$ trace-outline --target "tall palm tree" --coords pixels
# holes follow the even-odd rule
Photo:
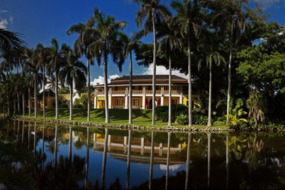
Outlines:
[[[24,48],[23,51],[23,56],[22,54],[23,62],[23,73],[25,73],[25,83],[28,90],[28,105],[29,109],[28,112],[30,117],[31,115],[31,103],[32,97],[31,93],[34,83],[33,77],[34,78],[31,68],[30,63],[32,60],[30,59],[34,59],[32,57],[32,50],[27,49],[29,48]]]
[[[86,23],[87,24],[82,24],[82,23],[74,25],[69,28],[67,32],[70,36],[71,33],[78,33],[79,35],[74,44],[74,48],[75,52],[79,54],[81,56],[84,54],[87,59],[87,86],[88,90],[87,97],[88,95],[87,114],[87,121],[90,121],[90,72],[90,67],[93,63],[93,55],[88,52],[87,53],[87,48],[92,42],[96,41],[97,36],[96,31],[94,28],[95,20],[92,16]]]
[[[181,36],[180,38],[179,34],[180,34],[178,30],[179,28],[177,24],[177,22],[176,24],[172,18],[163,28],[162,33],[163,36],[159,43],[159,51],[163,52],[165,53],[169,63],[168,67],[169,71],[169,81],[168,86],[169,92],[168,111],[168,126],[172,126],[172,120],[171,122],[172,116],[172,94],[171,90],[172,82],[172,59],[175,54],[175,50],[179,50],[182,46]]]
[[[213,63],[217,64],[215,65],[220,65],[221,62],[225,63],[225,61],[224,57],[220,54],[218,48],[219,48],[216,44],[220,41],[219,37],[219,33],[213,33],[207,30],[203,32],[201,36],[202,36],[198,43],[198,50],[201,50],[202,56],[203,57],[199,64],[200,67],[201,61],[205,61],[209,69],[209,87],[208,96],[209,94],[208,103],[208,119],[207,126],[212,126],[212,118],[211,120],[212,112],[212,71]]]
[[[73,53],[74,52],[70,49],[66,51],[66,62],[62,69],[61,69],[59,73],[61,80],[61,84],[66,84],[69,86],[70,90],[70,115],[69,119],[72,120],[73,118],[73,87],[78,88],[80,84],[84,83],[85,85],[86,80],[85,75],[87,71],[85,66],[82,62],[78,60],[78,57]],[[74,85],[75,83],[75,87]]]
[[[181,24],[180,29],[181,29],[181,33],[183,37],[187,42],[187,46],[188,68],[188,110],[189,126],[192,126],[192,86],[191,82],[192,75],[191,66],[192,68],[191,59],[191,37],[193,34],[193,30],[195,33],[195,35],[198,35],[198,31],[199,27],[196,22],[197,22],[195,18],[199,17],[199,15],[198,0],[194,0],[193,2],[190,0],[182,0],[182,2],[176,0],[171,3],[172,8],[177,12],[175,19]]]
[[[34,117],[37,117],[37,97],[38,85],[38,81],[40,84],[41,79],[42,79],[40,74],[39,73],[39,66],[36,61],[36,55],[34,50],[26,48],[24,51],[25,61],[26,67],[28,72],[32,73],[33,77],[34,87]]]
[[[42,44],[38,44],[36,47],[35,52],[35,58],[37,66],[41,69],[42,75],[42,88],[43,100],[42,98],[43,104],[43,117],[45,117],[45,91],[46,73],[46,65],[48,61],[48,48],[44,47]]]
[[[124,52],[125,57],[129,56],[129,62],[130,60],[129,67],[129,102],[128,101],[129,107],[128,105],[129,111],[129,124],[132,124],[132,86],[133,68],[133,51],[134,51],[138,50],[138,46],[139,47],[141,43],[138,39],[137,36],[134,36],[130,38],[129,37],[125,35],[122,40],[124,41],[125,47],[125,54]]]
[[[108,74],[107,68],[108,60],[108,56],[112,56],[114,63],[118,65],[120,72],[122,69],[122,65],[124,62],[123,46],[122,39],[124,35],[122,34],[121,30],[126,26],[126,22],[117,21],[111,16],[106,16],[97,9],[95,9],[93,17],[96,23],[95,27],[97,32],[97,40],[92,42],[88,47],[86,51],[95,56],[99,65],[100,65],[102,60],[104,65],[104,82],[105,104],[105,123],[109,123],[108,100],[108,86],[107,82]]]
[[[248,27],[247,27],[245,14],[243,12],[243,5],[249,1],[246,0],[219,0],[214,2],[218,4],[216,4],[217,9],[218,8],[216,13],[213,17],[213,22],[217,24],[218,25],[222,25],[221,30],[225,32],[225,36],[229,44],[229,50],[228,73],[228,79],[227,102],[227,124],[229,121],[230,108],[231,94],[231,84],[232,74],[231,70],[232,66],[232,57],[234,45],[236,45],[238,42],[242,33],[244,33]]]
[[[5,52],[9,52],[11,50],[15,48],[15,49],[19,49],[23,43],[23,41],[19,38],[18,34],[1,28],[0,31],[0,47],[1,51],[5,53]]]
[[[60,50],[58,43],[59,42],[55,39],[52,39],[51,43],[51,47],[49,49],[49,54],[50,58],[48,66],[48,72],[51,76],[53,72],[55,76],[54,78],[55,80],[54,88],[55,86],[55,119],[59,119],[59,115],[58,98],[58,88],[59,72],[64,63],[63,51],[64,45],[63,45]]]
[[[137,18],[136,18],[138,27],[139,26],[141,26],[143,22],[145,22],[144,29],[144,34],[150,33],[152,29],[153,37],[153,69],[152,88],[153,92],[152,97],[152,123],[154,126],[155,122],[155,109],[156,89],[156,42],[157,44],[156,35],[157,31],[156,30],[156,26],[157,22],[159,24],[163,21],[167,21],[171,14],[169,10],[164,6],[160,4],[160,0],[136,0],[137,3],[141,6],[137,13]]]

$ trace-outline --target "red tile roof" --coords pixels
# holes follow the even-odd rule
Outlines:
[[[135,84],[152,84],[152,75],[134,75],[132,79],[134,85]],[[111,80],[111,84],[110,82],[109,85],[116,85],[129,84],[130,77],[128,76],[121,76],[123,77],[116,78]],[[177,84],[184,85],[188,84],[188,80],[178,76],[174,75],[172,75],[172,84]],[[169,75],[156,75],[156,83],[159,84],[168,84]]]

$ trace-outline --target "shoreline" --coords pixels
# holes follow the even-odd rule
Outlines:
[[[167,126],[163,127],[147,126],[143,126],[132,124],[105,124],[90,122],[73,121],[67,120],[44,119],[40,118],[14,117],[10,118],[15,121],[19,121],[36,122],[52,124],[66,125],[70,125],[80,127],[86,127],[105,128],[127,130],[149,131],[153,131],[174,132],[274,132],[274,133],[278,131],[283,132],[285,131],[285,127],[279,128],[276,127],[272,128],[267,127],[265,128],[258,128],[257,130],[253,128],[241,129],[242,128],[236,129],[227,127],[226,129],[223,129],[219,127],[193,127],[195,126],[190,127],[186,126],[187,127],[177,127],[173,126],[169,127]]]

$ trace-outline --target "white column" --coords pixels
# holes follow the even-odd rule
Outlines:
[[[112,88],[109,88],[109,109],[112,109]]]
[[[144,153],[144,138],[142,136],[141,141],[141,155],[145,154]]]
[[[98,108],[97,107],[97,95],[95,93],[94,98],[94,109]]]
[[[125,90],[125,104],[124,109],[128,109],[128,87],[126,87]]]
[[[162,102],[160,102],[161,106],[164,106],[164,87],[161,87],[161,97],[160,101]]]
[[[181,93],[179,97],[179,104],[183,104],[183,94]]]
[[[146,102],[146,91],[145,87],[143,87],[143,91],[142,102],[142,109],[146,109],[146,104],[145,106]]]

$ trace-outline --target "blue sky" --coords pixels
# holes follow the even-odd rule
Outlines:
[[[117,20],[126,21],[128,24],[124,31],[131,36],[137,29],[135,19],[137,11],[139,7],[134,2],[134,0],[0,0],[0,27],[19,33],[21,37],[25,41],[27,46],[34,47],[39,43],[49,46],[52,38],[56,38],[60,44],[65,43],[71,45],[72,47],[77,35],[68,36],[66,33],[67,29],[71,26],[78,23],[85,23],[91,16],[95,7],[97,7],[106,15],[114,16]],[[285,26],[285,0],[250,0],[253,2],[263,3],[262,4],[266,12],[271,15],[269,19],[277,22]],[[110,59],[109,64],[109,75],[123,75],[128,73],[128,62],[125,63],[122,73],[119,72]],[[91,68],[91,73],[92,79],[99,78],[99,76],[103,76],[103,70],[96,65]],[[134,74],[151,73],[151,69],[148,69],[141,66],[137,66],[135,62]],[[162,73],[167,71],[160,67],[158,70]],[[171,0],[161,0],[162,3],[166,3]]]

